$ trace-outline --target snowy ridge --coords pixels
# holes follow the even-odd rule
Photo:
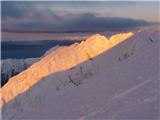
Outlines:
[[[159,31],[146,31],[142,31],[137,33],[133,36],[116,46],[112,47],[112,49],[108,49],[100,55],[93,58],[87,54],[88,60],[69,69],[48,75],[36,84],[32,86],[29,90],[17,96],[2,107],[2,117],[6,119],[72,119],[76,120],[95,119],[109,119],[113,120],[118,119],[124,120],[125,119],[132,119],[139,120],[137,119],[150,120],[158,120],[159,116],[159,90],[158,81],[159,83],[158,75],[159,65],[158,67],[159,57],[158,53],[159,43],[159,38],[160,36]],[[62,49],[66,50],[67,49],[62,47],[60,50],[54,51],[45,57],[50,58],[52,53],[52,55],[60,55]],[[85,45],[85,42],[89,43],[93,40],[90,39],[82,43],[80,44],[75,44],[71,46],[73,52],[74,51],[78,49],[73,46]],[[77,50],[82,51],[89,48],[83,47]],[[110,42],[106,45],[113,45],[115,42]],[[116,39],[118,37],[112,37]]]
[[[133,35],[133,34],[134,33],[130,32],[129,33],[125,33],[113,35],[109,40],[105,37],[98,34],[94,35],[90,37],[85,41],[83,41],[79,44],[74,44],[68,47],[60,47],[55,50],[51,53],[46,56],[36,63],[34,64],[26,70],[17,75],[10,79],[8,83],[2,87],[1,91],[2,93],[2,100],[1,105],[2,105],[13,99],[13,98],[19,94],[24,92],[29,89],[29,88],[35,84],[44,77],[49,75],[53,73],[63,71],[73,67],[100,54],[114,46],[120,43]]]
[[[61,46],[58,45],[54,47],[53,47],[46,51],[42,57],[44,57],[49,54],[55,50],[59,47]]]

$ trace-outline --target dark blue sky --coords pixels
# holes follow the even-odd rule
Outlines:
[[[58,2],[54,1],[44,2],[35,2],[31,1],[27,2],[23,1],[19,2],[11,2],[2,2],[2,31],[5,32],[7,31],[10,32],[64,32],[85,31],[83,32],[90,31],[99,31],[117,29],[127,28],[127,29],[136,27],[149,25],[155,22],[159,22],[159,2],[121,2],[112,1],[112,2],[107,1],[103,2],[92,2],[94,1],[86,2],[61,2],[63,1]]]

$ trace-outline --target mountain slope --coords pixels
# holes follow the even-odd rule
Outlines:
[[[41,59],[41,60],[34,64],[26,70],[25,71],[10,79],[8,83],[2,87],[2,105],[13,99],[13,98],[19,94],[24,92],[29,89],[29,88],[35,84],[44,77],[56,72],[62,71],[73,67],[85,61],[102,53],[108,49],[123,41],[133,35],[133,33],[126,33],[122,34],[118,34],[110,38],[112,41],[109,40],[103,36],[98,35],[98,34],[93,36],[89,38],[85,41],[83,41],[79,44],[74,44],[68,47],[60,47]],[[118,41],[117,38],[120,37]]]
[[[33,86],[27,91],[19,95],[15,98],[3,106],[2,111],[2,117],[10,119],[16,118],[23,119],[76,119],[80,120],[85,119],[158,119],[158,111],[159,107],[158,101],[159,101],[158,97],[159,93],[158,84],[159,81],[158,76],[158,68],[159,70],[158,61],[159,35],[159,31],[140,31],[130,38],[122,43],[109,49],[102,54],[95,57],[92,57],[87,55],[85,56],[90,58],[86,61],[76,66],[72,67],[68,70],[56,72],[46,76],[41,79],[38,83]],[[87,45],[90,45],[90,39],[84,42],[89,42],[85,47],[88,51]],[[111,37],[113,41],[116,39],[121,40],[116,37]],[[110,41],[110,46],[115,43]],[[60,50],[59,52],[55,55],[60,54]],[[56,54],[51,53],[50,55],[54,55]],[[98,38],[102,37],[98,35]],[[46,58],[50,58],[48,55]],[[93,37],[96,38],[97,35]]]

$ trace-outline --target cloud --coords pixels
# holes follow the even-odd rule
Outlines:
[[[55,22],[48,23],[44,21],[40,21],[36,20],[28,22],[17,23],[14,27],[15,28],[10,28],[10,31],[29,31],[33,32],[34,31],[58,32],[80,32],[97,31],[114,30],[133,29],[133,28],[143,26],[149,25],[153,24],[142,20],[135,20],[127,18],[109,17],[97,17],[96,15],[87,13],[88,14],[77,15],[76,17],[69,19],[65,21]],[[9,32],[9,29],[8,30]]]
[[[2,31],[15,32],[67,32],[84,32],[97,31],[114,30],[133,29],[133,28],[142,26],[151,25],[152,23],[144,21],[145,20],[137,20],[128,18],[112,17],[99,15],[96,13],[85,13],[87,12],[81,13],[76,13],[78,14],[61,11],[54,11],[50,8],[46,7],[40,8],[37,3],[36,5],[30,3],[32,2],[21,2],[17,4],[15,3],[17,2],[2,2]]]
[[[2,9],[1,16],[2,14],[2,19],[6,19],[8,17],[13,18],[17,18],[17,19],[25,16],[25,15],[29,13],[29,8],[28,10],[27,6],[20,2],[18,5],[16,2],[6,1],[4,2],[2,2],[1,7],[2,5],[1,11]]]
[[[55,28],[60,29],[66,30],[85,31],[96,31],[109,30],[122,29],[133,28],[141,26],[150,25],[151,23],[141,20],[136,20],[127,18],[111,17],[99,17],[93,14],[86,13],[88,14],[83,14],[69,21],[59,25],[55,25]]]
[[[2,30],[5,29],[11,29],[17,27],[17,26],[20,27],[20,25],[25,26],[29,25],[30,26],[35,26],[39,27],[36,25],[32,25],[35,23],[40,24],[46,24],[46,26],[49,22],[50,24],[58,22],[65,20],[65,15],[61,15],[62,11],[60,12],[56,12],[51,9],[49,2],[45,3],[44,7],[42,7],[43,3],[41,2],[20,2],[3,1],[1,10],[2,10],[1,14],[2,22]],[[67,13],[63,12],[63,14],[69,15]]]

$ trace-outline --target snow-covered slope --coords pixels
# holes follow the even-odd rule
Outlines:
[[[1,85],[5,84],[8,80],[8,79],[17,74],[21,72],[27,68],[31,65],[39,60],[39,58],[28,58],[26,59],[9,59],[1,60]]]
[[[53,51],[22,73],[10,79],[10,80],[2,89],[2,105],[6,103],[2,109],[2,117],[10,119],[16,118],[23,119],[80,119],[78,120],[87,119],[158,119],[158,111],[159,107],[158,100],[159,91],[158,86],[158,58],[159,36],[159,31],[140,31],[134,35],[131,33],[121,34],[113,36],[109,39],[99,35],[95,35],[88,39],[84,42],[67,47],[60,47]],[[130,37],[131,39],[125,40]]]
[[[3,102],[5,103],[11,100],[16,96],[21,93],[25,92],[27,90],[32,86],[41,80],[42,78],[54,73],[66,70],[75,66],[85,61],[102,53],[108,49],[121,42],[133,35],[133,33],[125,33],[123,34],[119,34],[112,36],[109,40],[103,36],[101,36],[98,34],[91,37],[86,40],[85,42],[83,41],[79,44],[74,44],[68,47],[60,47],[41,59],[41,60],[34,64],[26,70],[25,71],[10,79],[8,83],[2,87],[2,92]],[[18,86],[14,85],[18,83]]]

